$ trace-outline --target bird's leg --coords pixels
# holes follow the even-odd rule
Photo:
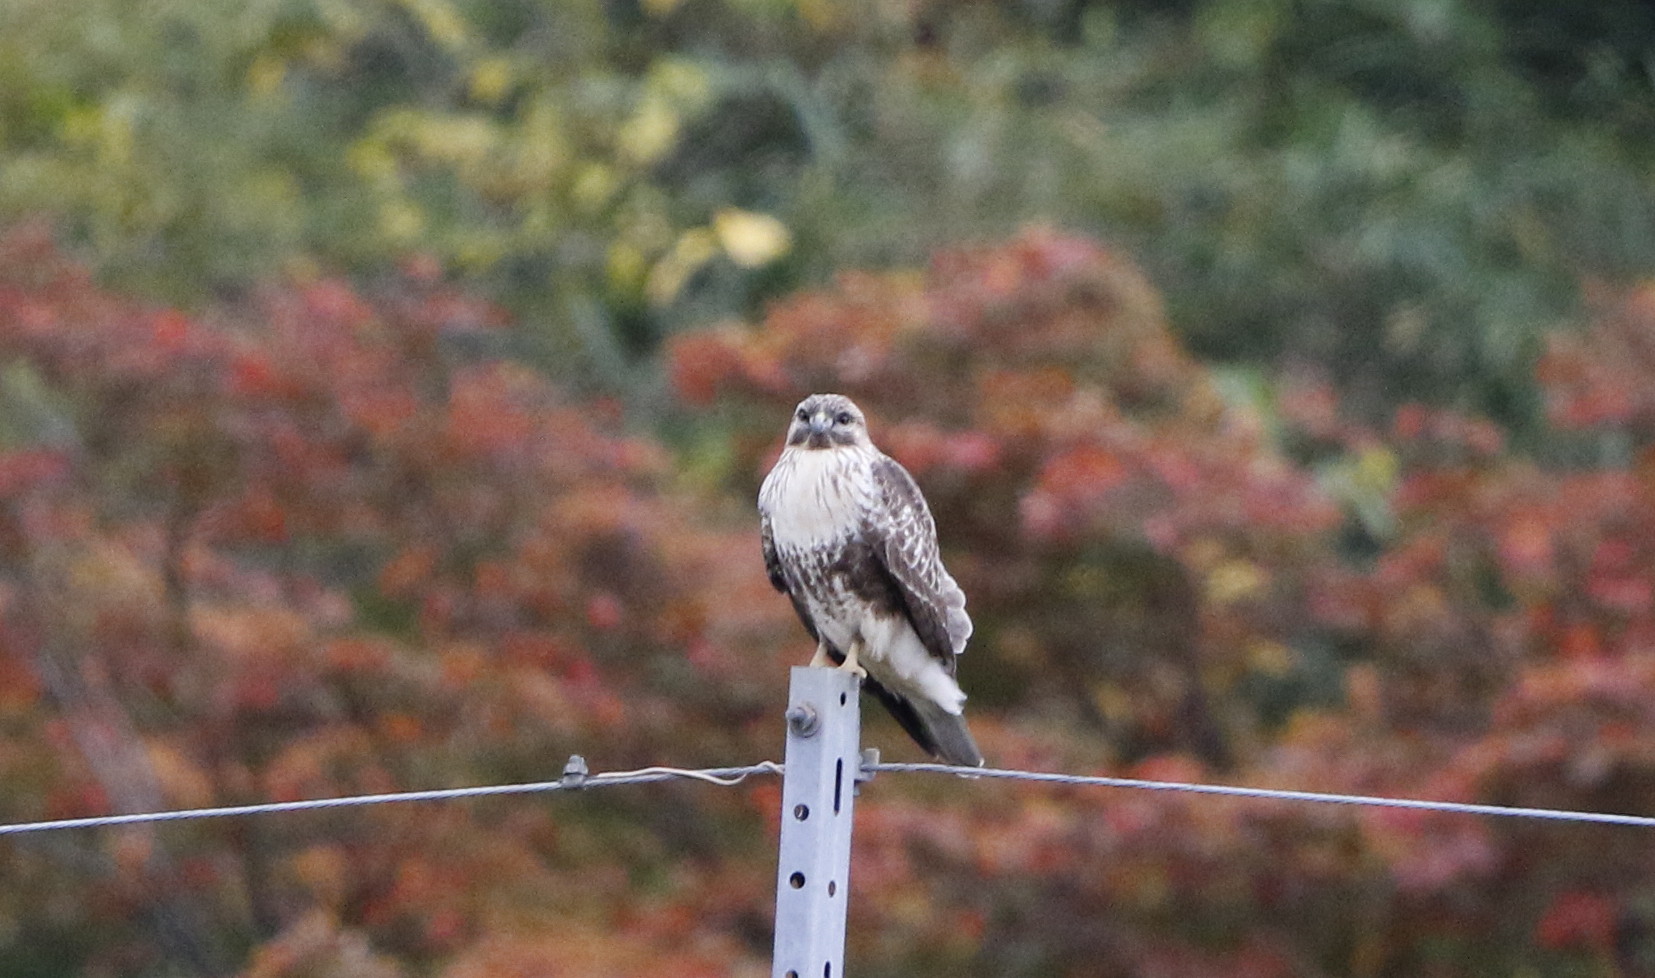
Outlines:
[[[867,670],[860,665],[858,661],[863,642],[859,639],[854,639],[846,650],[846,659],[837,667],[841,670],[852,673],[863,679],[867,678]]]
[[[832,668],[834,664],[828,651],[829,645],[825,639],[820,639],[816,651],[809,663],[810,667]]]

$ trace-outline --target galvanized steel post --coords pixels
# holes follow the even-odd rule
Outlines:
[[[772,978],[842,978],[854,800],[861,765],[859,678],[839,669],[795,666],[791,672],[784,767],[774,949]]]

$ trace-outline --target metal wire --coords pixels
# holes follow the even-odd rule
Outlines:
[[[1463,814],[1651,827],[1655,827],[1655,817],[1631,815],[1358,795],[1101,776],[1089,776],[1005,769],[968,767],[934,763],[874,763],[863,767],[869,773],[945,773],[967,778],[992,778],[1062,784],[1190,793],[1269,800],[1395,808]]]
[[[574,757],[563,779],[552,781],[386,793],[221,807],[61,819],[0,825],[0,835],[72,829],[95,828],[172,821],[256,815],[403,802],[440,801],[495,796],[525,794],[664,781],[676,778],[695,779],[729,787],[757,773],[781,774],[782,765],[767,761],[744,767],[730,767],[693,770],[658,766],[628,771],[592,774],[584,774],[584,762]]]
[[[0,825],[0,836],[69,829],[83,829],[199,819],[257,815],[404,802],[431,802],[497,796],[582,790],[587,788],[689,779],[732,787],[755,774],[783,774],[783,765],[769,761],[742,767],[691,769],[657,766],[627,771],[587,774],[583,760],[574,757],[559,780],[498,785],[386,793],[220,807],[73,818]],[[975,779],[981,778],[1141,790],[1166,791],[1267,800],[1406,809],[1449,813],[1647,827],[1655,827],[1655,817],[1619,814],[1358,795],[1006,769],[965,767],[936,763],[887,763],[875,761],[862,766],[866,778],[878,773],[937,773]]]

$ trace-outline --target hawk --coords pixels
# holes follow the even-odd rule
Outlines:
[[[811,666],[837,666],[863,677],[864,688],[882,702],[922,748],[952,765],[981,766],[984,760],[962,717],[965,696],[955,678],[956,662],[973,630],[963,593],[941,562],[934,519],[911,474],[871,443],[861,409],[841,394],[815,394],[801,402],[793,413],[782,454],[764,481],[759,496],[763,554],[770,582],[788,596],[817,647]]]

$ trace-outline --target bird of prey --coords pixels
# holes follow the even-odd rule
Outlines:
[[[871,443],[861,409],[841,394],[815,394],[800,402],[792,416],[783,451],[759,493],[763,554],[770,582],[788,597],[818,647],[810,665],[837,666],[863,677],[864,688],[882,702],[922,748],[952,765],[980,766],[984,760],[963,719],[964,695],[955,678],[956,662],[973,630],[963,593],[941,562],[934,519],[911,474]]]

